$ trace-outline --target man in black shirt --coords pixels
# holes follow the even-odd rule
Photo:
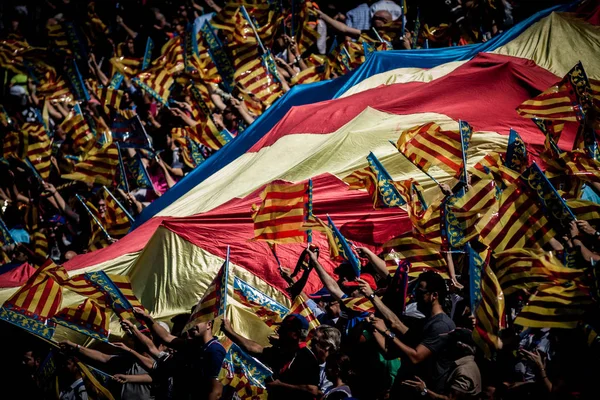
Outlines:
[[[290,314],[283,320],[278,330],[278,338],[272,347],[265,347],[234,332],[229,321],[224,318],[222,330],[227,336],[245,351],[261,360],[273,370],[273,381],[267,383],[269,399],[274,400],[282,399],[287,400],[313,400],[317,396],[320,379],[320,373],[319,364],[314,354],[306,345],[305,340],[309,330],[308,320],[299,314]]]
[[[409,397],[415,393],[411,390],[407,391],[402,388],[401,381],[412,378],[416,375],[425,379],[428,387],[435,391],[441,391],[448,373],[446,365],[441,359],[442,352],[446,346],[448,338],[445,334],[455,329],[455,324],[444,312],[442,307],[447,293],[445,281],[438,273],[428,271],[419,275],[419,280],[416,290],[417,308],[426,318],[418,344],[414,347],[406,343],[409,336],[409,328],[397,318],[389,318],[390,330],[383,320],[378,318],[373,319],[374,334],[387,342],[390,348],[395,348],[401,352],[402,366],[392,389],[392,398]],[[389,309],[382,303],[380,298],[369,293],[368,295],[383,315],[389,315]]]

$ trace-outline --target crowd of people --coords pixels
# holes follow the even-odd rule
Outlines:
[[[3,225],[2,272],[27,261],[31,254],[48,255],[56,262],[64,262],[79,254],[109,245],[127,232],[126,226],[147,206],[230,140],[234,139],[292,85],[337,77],[357,67],[366,58],[362,42],[373,45],[376,50],[451,46],[484,41],[510,26],[517,17],[532,11],[531,5],[505,1],[441,2],[435,7],[414,2],[375,1],[267,2],[135,1],[77,2],[60,0],[43,2],[11,1],[2,3],[0,67],[4,70],[0,116],[0,136],[3,142],[0,195]],[[245,41],[258,45],[250,25],[239,24],[237,6],[245,4],[264,47],[273,61],[269,74],[278,76],[256,90],[255,80],[248,82],[245,77],[259,72],[239,53]],[[188,58],[185,40],[195,33],[199,50]],[[211,48],[206,22],[220,47]],[[225,76],[228,64],[235,71],[233,83]],[[176,78],[173,83],[160,74],[166,72]]]
[[[2,1],[0,66],[5,71],[0,126],[4,157],[0,161],[0,200],[2,223],[0,273],[45,256],[60,264],[81,254],[106,246],[125,235],[134,219],[152,202],[229,141],[233,140],[293,85],[334,78],[355,69],[365,60],[370,45],[378,51],[455,46],[486,41],[535,11],[538,3],[502,0],[421,2],[417,1],[248,1],[244,2],[143,0],[101,1],[48,0],[44,2]],[[475,324],[468,291],[458,272],[466,270],[464,258],[454,260],[450,280],[431,270],[410,279],[399,308],[398,284],[380,256],[363,247],[356,249],[365,262],[359,278],[347,263],[330,275],[310,248],[299,257],[311,259],[298,280],[282,269],[291,297],[304,296],[311,313],[287,315],[270,335],[268,348],[241,335],[236,321],[221,319],[202,322],[183,332],[190,314],[175,316],[169,324],[155,320],[143,309],[134,309],[137,322],[121,321],[126,341],[90,348],[64,340],[57,349],[18,333],[4,324],[0,336],[12,344],[0,373],[7,386],[18,386],[21,398],[77,400],[92,398],[157,399],[251,398],[221,383],[226,340],[262,362],[274,373],[263,383],[270,399],[516,399],[520,398],[594,399],[599,346],[592,330],[578,329],[523,328],[513,323],[530,293],[520,291],[506,299],[507,327],[502,330],[501,347],[491,358],[484,355],[473,339]],[[565,240],[585,265],[594,265],[600,258],[595,251],[600,233],[584,220],[572,224]],[[324,286],[318,293],[303,293],[309,274],[316,274]],[[347,301],[369,299],[375,311],[356,311]],[[250,70],[266,78],[259,90],[246,80]],[[266,60],[259,72],[246,55]],[[245,4],[251,20],[247,20],[237,7]],[[232,67],[233,85],[225,69]]]

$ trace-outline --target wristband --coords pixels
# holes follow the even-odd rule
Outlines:
[[[594,235],[596,238],[600,238],[600,231],[595,231]]]
[[[374,292],[373,294],[372,292],[371,294],[367,296],[370,300],[374,300],[375,296]]]
[[[79,352],[81,347],[78,343],[76,346],[76,351]]]
[[[394,333],[388,330],[386,330],[385,333],[387,337],[393,340],[396,336]]]

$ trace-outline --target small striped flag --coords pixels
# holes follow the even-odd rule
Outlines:
[[[115,179],[116,173],[119,163],[119,153],[116,145],[111,143],[101,148],[94,146],[86,155],[83,161],[75,164],[73,172],[63,175],[62,178],[111,186]]]
[[[346,308],[359,312],[365,312],[374,313],[376,309],[372,302],[368,298],[362,297],[349,297],[342,299],[342,302]]]
[[[406,156],[409,160],[423,171],[427,172],[433,166],[437,166],[451,175],[457,177],[462,173],[464,168],[462,144],[464,138],[460,131],[442,131],[441,127],[435,123],[431,122],[426,124],[408,129],[401,134],[397,144],[398,150]]]
[[[506,327],[506,310],[504,294],[499,282],[490,265],[484,265],[482,270],[481,289],[481,299],[475,311],[476,322],[473,334],[473,338],[475,342],[484,352],[485,356],[489,359],[495,351],[502,349],[502,342],[499,336],[499,332]]]
[[[237,398],[241,400],[266,400],[268,397],[266,386],[266,382],[272,375],[272,371],[257,360],[247,354],[234,343],[232,343],[223,361],[222,367],[218,379],[223,385],[232,387]]]
[[[307,232],[300,230],[309,215],[310,202],[313,183],[309,180],[301,183],[290,183],[278,181],[268,184],[260,195],[262,202],[259,208],[253,216],[254,226],[254,239],[274,243],[302,243],[307,241]]]
[[[299,314],[306,318],[309,324],[309,331],[310,331],[320,325],[319,321],[314,314],[311,309],[307,304],[307,300],[304,294],[300,294],[295,298],[289,311],[288,315],[295,314]]]
[[[212,282],[208,287],[204,295],[196,306],[189,320],[184,329],[185,332],[197,324],[201,322],[211,321],[225,313],[227,301],[228,278],[229,264],[229,257],[230,251],[228,245],[226,259]]]
[[[397,258],[410,264],[409,272],[409,276],[414,277],[418,276],[422,272],[432,270],[440,274],[446,278],[448,277],[447,271],[448,269],[446,260],[440,250],[440,244],[433,243],[428,241],[419,235],[415,235],[411,232],[407,232],[391,240],[384,245],[386,263],[391,260],[389,274],[397,269],[398,265],[395,261]]]
[[[586,111],[591,108],[592,96],[590,83],[588,79],[582,64],[579,61],[567,74],[562,80],[534,98],[523,102],[517,109],[518,113],[525,118],[537,118],[556,121],[578,121],[582,120]]]

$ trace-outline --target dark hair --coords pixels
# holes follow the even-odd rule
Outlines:
[[[418,281],[426,282],[426,288],[429,293],[436,292],[438,293],[438,301],[443,304],[447,295],[447,290],[445,281],[442,276],[435,272],[431,271],[425,271],[419,275]]]
[[[340,379],[345,383],[349,383],[354,375],[351,365],[351,361],[348,356],[342,353],[338,352],[334,352],[328,356],[326,360],[326,364],[328,368],[336,367],[339,373]]]

